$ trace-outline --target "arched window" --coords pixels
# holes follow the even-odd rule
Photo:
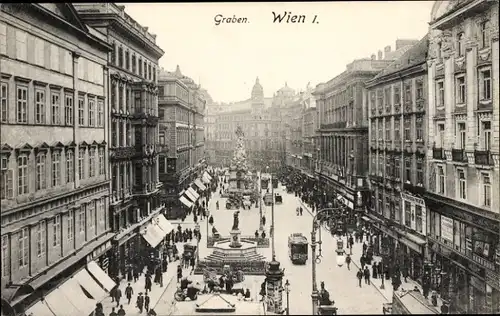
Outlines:
[[[465,54],[465,37],[464,33],[460,33],[459,35],[458,33],[458,39],[457,48],[459,56],[464,56]]]

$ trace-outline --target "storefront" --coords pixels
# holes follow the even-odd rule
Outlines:
[[[500,313],[500,267],[498,260],[499,234],[498,230],[499,221],[479,215],[479,211],[469,212],[444,203],[438,199],[430,197],[427,204],[429,208],[429,234],[431,263],[435,271],[439,271],[440,278],[434,277],[434,285],[439,286],[439,290],[443,296],[451,301],[450,311],[473,313]]]

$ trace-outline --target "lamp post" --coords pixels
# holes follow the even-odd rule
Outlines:
[[[318,315],[319,293],[317,288],[316,273],[316,264],[321,263],[321,248],[322,240],[316,241],[316,234],[319,227],[320,229],[320,225],[326,222],[335,217],[335,212],[341,211],[341,208],[336,208],[328,207],[330,208],[325,208],[318,211],[313,218],[312,226],[311,239],[312,265],[312,292],[311,296],[312,300],[312,315]],[[317,243],[319,246],[319,254],[320,255],[316,256],[316,247]],[[330,228],[330,225],[326,225],[326,227]]]
[[[288,279],[286,279],[286,281],[284,285],[284,290],[286,294],[287,300],[286,315],[290,315],[289,306],[289,298],[290,288],[290,284]]]
[[[272,246],[272,259],[274,262],[276,258],[275,253],[275,241],[274,222],[274,192],[273,177],[271,173],[269,173],[270,175],[271,189],[272,200],[271,205],[271,222],[270,231]],[[266,166],[266,171],[269,171],[269,166]]]

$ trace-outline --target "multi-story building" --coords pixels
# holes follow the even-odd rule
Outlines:
[[[97,31],[84,24],[70,3],[21,4],[3,3],[0,12],[0,53],[1,75],[0,116],[2,141],[0,154],[1,160],[1,272],[2,314],[11,315],[21,314],[41,297],[64,304],[67,298],[59,296],[54,290],[88,263],[93,265],[111,245],[112,233],[107,209],[109,202],[108,142],[107,79],[106,59],[111,48]]]
[[[237,126],[241,126],[245,136],[246,145],[248,157],[251,164],[257,168],[264,168],[268,166],[274,170],[278,169],[283,159],[283,153],[284,147],[282,143],[281,128],[281,119],[280,103],[277,103],[279,96],[272,98],[265,98],[262,86],[257,78],[251,94],[251,98],[247,100],[239,102],[227,104],[218,104],[216,112],[215,139],[208,140],[215,143],[215,154],[217,163],[226,166],[228,166],[233,154],[234,149],[236,142],[236,137],[235,133]],[[289,88],[284,86],[285,91],[281,90],[282,93],[289,93]]]
[[[124,6],[119,6],[113,3],[79,3],[75,5],[82,19],[88,24],[95,27],[104,36],[113,49],[108,56],[109,77],[109,123],[110,135],[108,144],[110,156],[111,188],[110,204],[111,222],[113,229],[117,234],[114,239],[114,245],[109,273],[114,276],[120,273],[124,274],[124,269],[139,252],[146,249],[148,245],[140,236],[153,217],[161,211],[159,195],[160,187],[157,156],[158,122],[157,83],[158,61],[165,52],[156,44],[156,35],[149,33],[148,28],[140,25],[125,12]]]
[[[206,103],[204,117],[205,143],[205,157],[208,164],[213,165],[217,164],[215,152],[215,148],[216,142],[215,143],[216,135],[216,120],[219,108],[218,104],[214,102],[212,98],[206,90],[202,88],[201,90],[204,96]]]
[[[450,313],[500,313],[500,268],[499,229],[500,225],[499,172],[499,54],[498,1],[470,0],[449,2],[436,1],[432,9],[430,27],[430,43],[428,63],[429,107],[428,112],[428,177],[426,201],[429,210],[428,231],[430,254],[437,282],[441,284],[441,296],[450,301]]]
[[[367,104],[369,120],[369,173],[372,195],[368,213],[370,221],[379,233],[373,244],[375,253],[383,255],[385,264],[389,265],[393,263],[405,268],[412,279],[421,282],[426,252],[426,237],[427,233],[426,218],[426,208],[423,194],[425,190],[425,155],[427,146],[426,139],[426,111],[428,98],[426,57],[428,48],[428,37],[426,36],[366,84],[366,94],[363,98]]]
[[[367,108],[363,98],[365,94],[365,83],[402,54],[418,41],[412,40],[396,40],[396,50],[392,52],[390,46],[385,47],[385,57],[380,50],[377,58],[373,54],[370,59],[358,59],[347,65],[346,70],[326,83],[319,84],[313,94],[316,98],[317,109],[319,112],[320,124],[319,133],[320,161],[317,171],[326,184],[321,187],[328,188],[324,195],[328,201],[339,200],[349,209],[361,211],[369,197],[367,178],[368,174],[368,120]]]
[[[173,73],[162,70],[160,74],[159,87],[159,94],[160,128],[159,132],[160,154],[160,179],[164,185],[164,195],[163,200],[166,204],[166,212],[167,218],[182,218],[185,214],[179,196],[182,192],[192,186],[194,181],[200,177],[204,164],[204,142],[205,134],[204,130],[205,92],[200,91],[200,87],[190,78],[182,74],[179,65]],[[189,201],[194,203],[197,201]]]

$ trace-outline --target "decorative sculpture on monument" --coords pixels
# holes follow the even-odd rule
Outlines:
[[[238,230],[239,228],[239,211],[236,211],[233,216],[233,223],[232,230]]]

